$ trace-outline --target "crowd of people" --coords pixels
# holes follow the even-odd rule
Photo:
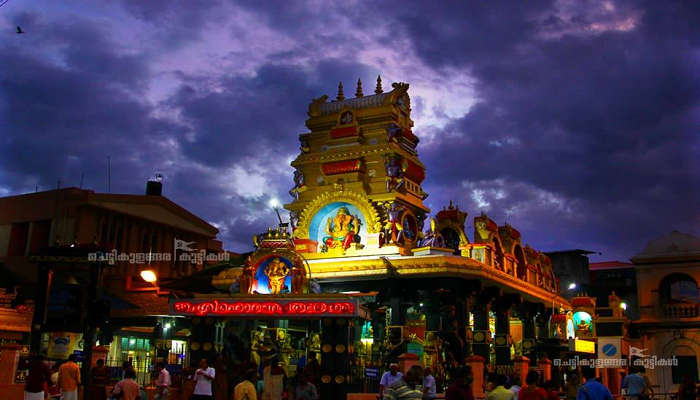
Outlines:
[[[181,389],[185,399],[202,400],[318,400],[321,371],[320,364],[314,353],[310,353],[308,359],[300,360],[296,373],[288,379],[286,370],[276,357],[266,360],[261,367],[249,361],[240,365],[236,371],[227,371],[224,363],[219,359],[213,368],[205,359],[200,360],[198,367],[186,373]],[[528,372],[523,386],[518,375],[488,374],[484,391],[488,400],[613,400],[612,394],[596,377],[596,371],[592,368],[581,368],[581,375],[576,371],[569,371],[564,382],[543,381],[539,373],[534,370]],[[31,362],[25,385],[24,400],[46,400],[52,398],[63,400],[77,400],[82,377],[75,355],[71,355],[67,361],[50,367],[45,357],[35,356]],[[435,399],[438,394],[436,380],[430,367],[411,366],[404,374],[399,371],[399,364],[392,363],[381,377],[379,384],[379,400]],[[89,393],[89,400],[146,400],[146,394],[136,381],[136,371],[128,360],[122,364],[120,380],[111,387],[110,372],[102,360],[98,360],[91,371],[92,382]],[[651,400],[655,395],[643,367],[634,365],[622,381],[622,394],[626,400]],[[451,382],[444,389],[444,399],[449,400],[474,400],[474,376],[469,366],[463,366],[451,371]],[[152,381],[156,400],[167,400],[172,386],[172,379],[163,362],[158,362],[153,370]],[[685,376],[676,396],[676,400],[697,400],[696,381]]]

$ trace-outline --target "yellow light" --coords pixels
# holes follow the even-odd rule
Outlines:
[[[361,342],[366,345],[373,344],[373,338],[361,338]]]
[[[595,342],[593,341],[577,339],[573,339],[573,346],[570,345],[570,349],[576,352],[587,353],[591,353],[589,354],[595,353]]]
[[[155,282],[157,281],[157,277],[154,271],[152,270],[144,270],[140,272],[140,275],[144,281],[151,283]]]
[[[623,302],[622,303],[621,301],[620,306],[623,310],[626,310],[627,308],[627,303]]]

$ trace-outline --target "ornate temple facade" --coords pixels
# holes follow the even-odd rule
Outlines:
[[[325,96],[312,100],[308,110],[307,132],[300,135],[300,153],[294,162],[294,185],[289,191],[292,201],[284,206],[290,211],[290,227],[286,224],[255,237],[256,248],[243,266],[224,269],[212,278],[212,289],[206,293],[182,293],[171,304],[171,314],[205,318],[238,318],[244,328],[229,326],[229,331],[257,331],[248,344],[257,360],[264,360],[276,338],[290,336],[290,332],[302,331],[307,349],[294,349],[289,341],[279,347],[284,362],[294,363],[300,351],[319,350],[322,369],[321,392],[327,398],[337,398],[365,373],[389,362],[410,360],[434,367],[443,380],[451,367],[467,362],[478,362],[490,369],[510,373],[525,373],[530,366],[547,370],[550,378],[550,359],[569,349],[566,327],[572,305],[559,295],[559,284],[548,257],[525,244],[519,230],[509,225],[499,226],[484,213],[473,218],[474,233],[468,235],[465,225],[469,215],[451,203],[433,215],[424,202],[428,195],[422,186],[426,173],[418,152],[419,137],[414,133],[408,83],[394,83],[389,91],[384,91],[379,78],[373,94],[365,96],[359,80],[354,98],[345,98],[341,82],[335,101]],[[268,320],[261,331],[251,319]],[[323,321],[318,330],[309,318]],[[207,340],[205,336],[195,336],[192,341]]]

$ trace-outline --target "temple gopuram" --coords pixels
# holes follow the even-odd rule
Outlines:
[[[171,286],[170,313],[180,325],[190,324],[189,348],[191,361],[224,353],[233,360],[253,359],[257,364],[273,360],[283,363],[291,377],[316,354],[320,363],[320,389],[322,399],[344,399],[347,393],[376,392],[377,379],[390,362],[400,362],[402,369],[417,363],[432,367],[439,382],[446,382],[454,366],[468,364],[475,368],[475,397],[483,397],[480,380],[484,370],[523,375],[530,367],[541,370],[545,379],[557,379],[550,360],[578,349],[569,345],[569,339],[593,336],[590,319],[573,326],[572,305],[559,294],[559,282],[547,256],[526,245],[518,229],[507,224],[500,226],[485,213],[473,217],[473,232],[467,232],[468,213],[451,202],[436,213],[424,205],[426,168],[418,156],[419,138],[413,131],[408,83],[395,83],[385,92],[379,77],[373,94],[365,96],[359,80],[354,98],[346,98],[341,83],[334,101],[325,96],[313,99],[308,108],[307,132],[299,135],[300,153],[291,164],[294,170],[291,201],[285,205],[291,220],[254,237],[255,250],[247,256],[244,264],[219,267],[207,287]]]

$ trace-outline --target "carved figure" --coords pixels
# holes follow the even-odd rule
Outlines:
[[[302,264],[298,264],[293,268],[292,275],[292,288],[291,292],[294,294],[303,294],[304,290],[306,286],[306,273]]]
[[[387,221],[381,233],[380,231],[380,246],[394,242],[398,239],[399,232],[402,228],[399,224],[401,214],[405,208],[396,202],[389,203],[385,203],[384,205],[387,215]]]
[[[303,173],[299,170],[294,170],[294,181],[295,185],[289,192],[290,196],[294,197],[297,201],[299,198],[299,194],[307,189],[305,183],[305,179]]]
[[[284,283],[285,279],[290,273],[290,268],[282,261],[278,258],[274,258],[266,267],[264,272],[268,279],[268,287],[270,291],[270,294],[279,294],[284,287]]]
[[[244,269],[239,279],[239,292],[243,294],[252,294],[253,290],[253,282],[254,268],[248,264]]]
[[[446,247],[444,239],[441,234],[437,230],[437,223],[435,219],[431,217],[430,224],[430,228],[424,235],[423,239],[421,240],[420,247],[428,247],[426,246],[442,248]]]
[[[401,136],[401,133],[402,129],[399,125],[395,123],[391,123],[386,129],[388,142],[397,142],[399,137]]]
[[[406,166],[401,162],[401,157],[396,155],[389,155],[385,157],[386,181],[386,188],[387,192],[391,192],[393,190],[398,190],[402,188],[405,182],[405,178],[404,178]]]

